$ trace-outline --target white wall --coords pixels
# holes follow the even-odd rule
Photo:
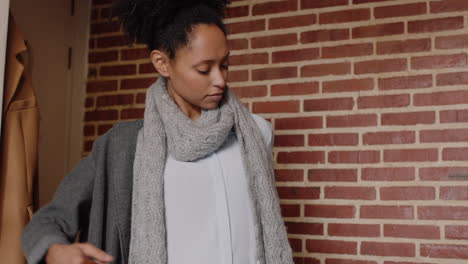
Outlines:
[[[3,96],[4,86],[5,60],[6,50],[7,38],[8,24],[8,20],[9,0],[0,0],[0,112],[3,108]],[[2,118],[0,118],[0,132],[2,125]]]

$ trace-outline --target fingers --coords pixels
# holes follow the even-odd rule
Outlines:
[[[113,257],[100,249],[89,243],[84,243],[80,244],[76,244],[81,250],[85,256],[89,257],[93,262],[93,259],[95,263],[108,263],[113,261]]]

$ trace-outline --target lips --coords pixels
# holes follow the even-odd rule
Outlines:
[[[223,97],[223,93],[217,93],[219,94],[215,94],[209,95],[209,99],[210,98],[216,101],[220,101]]]

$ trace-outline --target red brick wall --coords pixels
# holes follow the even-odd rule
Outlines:
[[[231,86],[251,110],[271,120],[275,130],[276,179],[284,216],[297,264],[419,264],[468,263],[468,0],[323,0],[239,1],[232,2],[228,20],[232,53],[229,79]],[[147,60],[148,52],[140,45],[127,47],[116,23],[106,23],[110,0],[94,0],[90,42],[90,71],[86,104],[84,152],[88,151],[94,139],[120,120],[142,118],[145,88],[155,79],[155,72]]]

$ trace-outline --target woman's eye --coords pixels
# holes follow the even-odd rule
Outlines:
[[[207,75],[209,72],[209,70],[197,70],[200,74]]]

